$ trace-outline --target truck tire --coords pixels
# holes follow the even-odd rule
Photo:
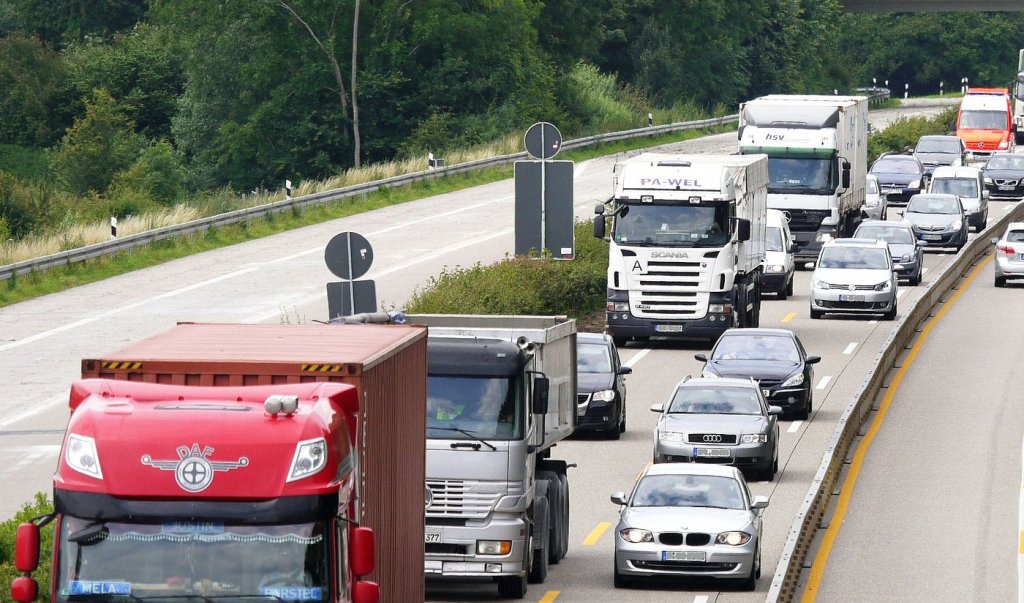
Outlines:
[[[537,480],[544,480],[548,482],[547,496],[548,506],[548,564],[557,565],[561,559],[560,555],[563,544],[563,536],[561,527],[563,510],[563,495],[561,483],[556,472],[548,470],[538,471],[537,472]]]
[[[566,557],[569,549],[569,541],[570,537],[569,530],[570,508],[569,485],[566,473],[559,473],[558,478],[561,483],[561,487],[563,495],[563,518],[560,525],[563,533],[562,540],[563,546],[560,552],[560,558]]]
[[[499,597],[506,599],[523,599],[527,591],[527,580],[525,575],[521,576],[508,576],[497,579]]]
[[[534,512],[533,535],[534,540],[539,542],[539,546],[535,548],[529,573],[528,580],[532,583],[542,583],[547,579],[548,567],[550,535],[549,522],[549,505],[547,497],[541,497],[534,500]]]

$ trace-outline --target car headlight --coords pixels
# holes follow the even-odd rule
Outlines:
[[[826,290],[830,288],[828,283],[816,279],[812,281],[812,287],[816,289],[821,289]]]
[[[616,394],[614,390],[603,390],[592,393],[592,400],[596,401],[605,402],[610,402],[614,400]]]
[[[949,225],[950,229],[954,231],[957,231],[961,229],[962,225],[960,220],[956,220]]]
[[[741,434],[741,444],[767,443],[767,434]]]
[[[913,255],[909,253],[903,255],[900,259],[901,262],[906,263],[913,261]]]
[[[887,291],[891,286],[891,282],[888,280],[877,284],[872,288],[876,291]]]
[[[787,379],[782,383],[781,387],[792,387],[802,385],[804,382],[804,374],[801,372]]]
[[[816,236],[816,242],[822,243],[830,241],[835,237],[830,233],[818,233]]]
[[[712,371],[708,370],[704,370],[703,372],[702,370],[702,377],[707,378],[717,378],[720,376],[719,375]]]
[[[780,273],[784,272],[784,266],[780,265],[769,265],[765,268],[768,273]]]
[[[297,443],[287,483],[315,475],[325,467],[327,462],[327,446],[323,437]]]
[[[619,533],[622,538],[628,542],[632,543],[653,542],[653,534],[651,531],[637,528],[627,528],[620,531]]]
[[[751,535],[745,532],[739,531],[731,531],[719,533],[716,539],[716,544],[723,544],[735,546],[740,546],[745,544],[750,541]]]
[[[85,475],[102,480],[103,477],[94,438],[75,434],[71,434],[68,438],[65,454],[65,460],[71,468]]]
[[[985,178],[984,176],[984,182],[986,185],[990,185],[994,184],[994,182],[990,177],[986,176]]]
[[[660,441],[675,442],[682,442],[684,438],[684,434],[680,432],[664,431],[659,431],[658,437]]]
[[[912,181],[908,184],[908,188],[920,188],[920,179]]]

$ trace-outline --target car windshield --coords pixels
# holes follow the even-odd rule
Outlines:
[[[438,439],[473,440],[481,438],[503,440],[517,439],[522,430],[524,419],[520,408],[517,381],[505,377],[429,375],[427,399],[427,437]]]
[[[610,351],[607,345],[599,343],[579,343],[577,346],[577,368],[578,372],[591,373],[609,373],[612,369],[612,365]]]
[[[768,162],[769,178],[768,192],[797,192],[801,193],[816,192],[834,192],[836,186],[835,161],[830,158],[806,157],[777,157],[770,157]]]
[[[873,178],[866,181],[866,194],[872,194],[876,195],[879,194],[879,190],[878,183],[876,179]]]
[[[889,270],[889,254],[886,249],[876,248],[831,246],[822,250],[818,263],[819,268]]]
[[[783,247],[783,238],[781,229],[777,227],[766,227],[766,251],[776,251],[781,252],[786,250]]]
[[[871,168],[871,173],[919,174],[920,170],[917,162],[903,159],[879,159]]]
[[[961,112],[958,128],[963,129],[980,129],[1003,130],[1007,129],[1007,121],[1008,115],[1006,111],[979,110],[969,110]]]
[[[930,192],[942,194],[951,194],[963,197],[974,198],[979,196],[978,181],[974,178],[948,178],[944,177],[934,179],[932,183]]]
[[[934,214],[947,214],[952,215],[960,213],[959,202],[956,198],[925,197],[917,196],[912,198],[906,210],[909,213]]]
[[[56,568],[56,602],[157,599],[182,602],[222,598],[235,600],[252,599],[301,601],[333,601],[329,568],[332,561],[329,528],[325,522],[270,526],[238,525],[189,519],[150,524],[111,521],[106,523],[66,516],[61,520]]]
[[[855,238],[862,238],[882,240],[888,243],[903,244],[914,244],[914,238],[910,230],[903,228],[879,225],[862,225],[855,233]]]
[[[730,386],[704,387],[685,386],[677,388],[668,408],[668,413],[704,414],[764,415],[756,390],[749,387],[736,387]]]
[[[960,148],[958,140],[926,139],[921,139],[916,148],[916,152],[925,153],[960,154]]]
[[[799,353],[795,343],[791,338],[778,335],[731,335],[720,338],[712,353],[711,360],[762,360],[790,362],[795,363],[799,361]]]
[[[998,155],[990,158],[986,165],[986,169],[1001,170],[1024,170],[1024,155],[1020,156],[1012,155]]]
[[[1006,242],[1024,242],[1024,230],[1014,230],[1008,232],[1005,238]]]
[[[630,204],[627,211],[619,214],[614,223],[614,239],[617,243],[630,245],[680,247],[721,246],[729,240],[729,204],[720,203],[713,205]]]
[[[743,491],[737,480],[731,477],[708,475],[647,475],[639,481],[632,496],[631,507],[709,507],[739,510],[746,509]]]

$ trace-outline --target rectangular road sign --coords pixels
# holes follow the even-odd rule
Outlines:
[[[375,293],[375,282],[371,280],[359,280],[355,281],[327,282],[327,292],[329,312],[329,319],[361,313],[372,313],[377,311],[377,303]]]
[[[516,161],[515,166],[515,255],[541,257],[541,249],[549,249],[553,259],[574,259],[575,253],[573,199],[573,175],[574,161]]]

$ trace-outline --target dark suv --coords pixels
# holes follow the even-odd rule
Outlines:
[[[941,166],[957,166],[966,165],[966,148],[963,142],[959,137],[950,135],[928,135],[920,137],[913,154],[923,165],[926,176],[930,177],[935,168]]]
[[[926,175],[924,167],[918,159],[912,155],[890,154],[883,154],[874,163],[869,172],[878,179],[881,194],[886,197],[888,205],[906,204],[913,195],[923,192],[926,188]]]

